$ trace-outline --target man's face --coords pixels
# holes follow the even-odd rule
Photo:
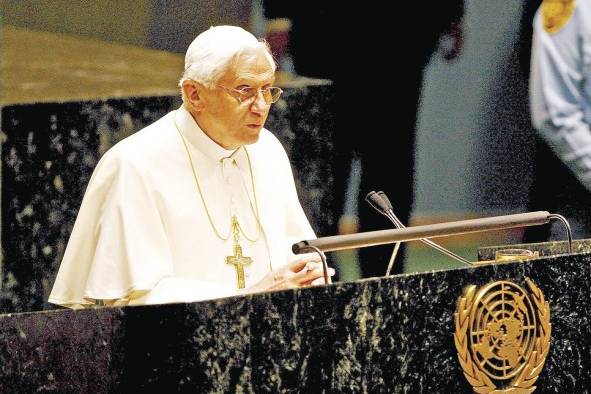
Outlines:
[[[255,143],[267,118],[271,103],[266,102],[261,92],[257,92],[255,96],[240,102],[240,95],[237,91],[245,88],[260,89],[271,87],[274,81],[274,71],[263,49],[245,51],[219,80],[215,88],[202,90],[203,106],[197,118],[200,126],[208,136],[226,149],[235,149],[243,145]]]

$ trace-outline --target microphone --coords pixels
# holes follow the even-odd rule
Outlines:
[[[390,219],[396,228],[403,228],[404,226],[393,213],[393,210],[390,210],[391,204],[388,198],[379,196],[375,191],[371,191],[366,195],[365,199],[370,205],[373,208],[380,213],[384,215],[389,219]],[[400,247],[401,242],[396,242],[388,264],[387,270],[385,275],[389,276],[392,269]],[[389,212],[392,212],[393,218],[389,216]],[[385,193],[381,192],[383,193],[385,197]]]
[[[370,205],[380,213],[387,217],[392,222],[397,229],[406,228],[406,226],[398,219],[393,210],[391,202],[383,191],[376,192],[374,191],[370,191],[365,198]],[[466,265],[470,266],[474,265],[470,261],[454,253],[429,239],[424,238],[419,240],[448,256]],[[391,259],[386,275],[388,276],[393,264],[393,259]],[[394,252],[397,252],[396,247]]]
[[[561,215],[548,213],[546,210],[526,213],[516,214],[435,224],[416,226],[398,229],[373,231],[347,235],[331,236],[301,241],[292,245],[293,254],[300,254],[313,251],[312,246],[326,252],[364,247],[408,241],[486,231],[547,224],[550,220],[555,219],[562,221],[566,228],[569,241],[569,253],[572,253],[572,238],[568,222]]]

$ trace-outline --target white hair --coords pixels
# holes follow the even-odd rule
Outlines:
[[[232,26],[215,26],[208,29],[197,36],[190,45],[187,50],[185,57],[185,69],[179,83],[181,87],[185,80],[193,80],[198,82],[208,88],[213,88],[219,79],[237,57],[246,49],[263,49],[269,60],[271,67],[275,70],[276,66],[268,45],[265,41],[260,41],[253,35],[240,27]]]

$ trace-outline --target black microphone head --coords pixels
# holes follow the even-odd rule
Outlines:
[[[378,191],[377,193],[382,199],[385,203],[387,205],[388,209],[393,209],[393,207],[389,199],[386,194],[382,191]]]
[[[388,210],[389,209],[387,205],[379,194],[374,191],[371,191],[366,195],[365,200],[375,209],[379,212],[385,214]]]
[[[313,251],[312,249],[308,248],[309,243],[305,240],[300,242],[292,244],[292,252],[295,254],[302,254],[304,253]]]
[[[372,204],[372,199],[376,197],[373,196],[378,193],[372,189],[365,197],[365,199],[368,203]]]

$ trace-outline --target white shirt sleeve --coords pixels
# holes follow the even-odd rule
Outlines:
[[[581,10],[581,1],[570,20],[558,32],[552,33],[547,32],[542,25],[543,20],[540,8],[534,22],[534,31],[532,51],[530,98],[533,124],[543,138],[586,188],[591,191],[591,132],[589,119],[591,115],[591,74],[591,29],[583,23],[587,10]],[[589,8],[588,4],[583,5]]]

